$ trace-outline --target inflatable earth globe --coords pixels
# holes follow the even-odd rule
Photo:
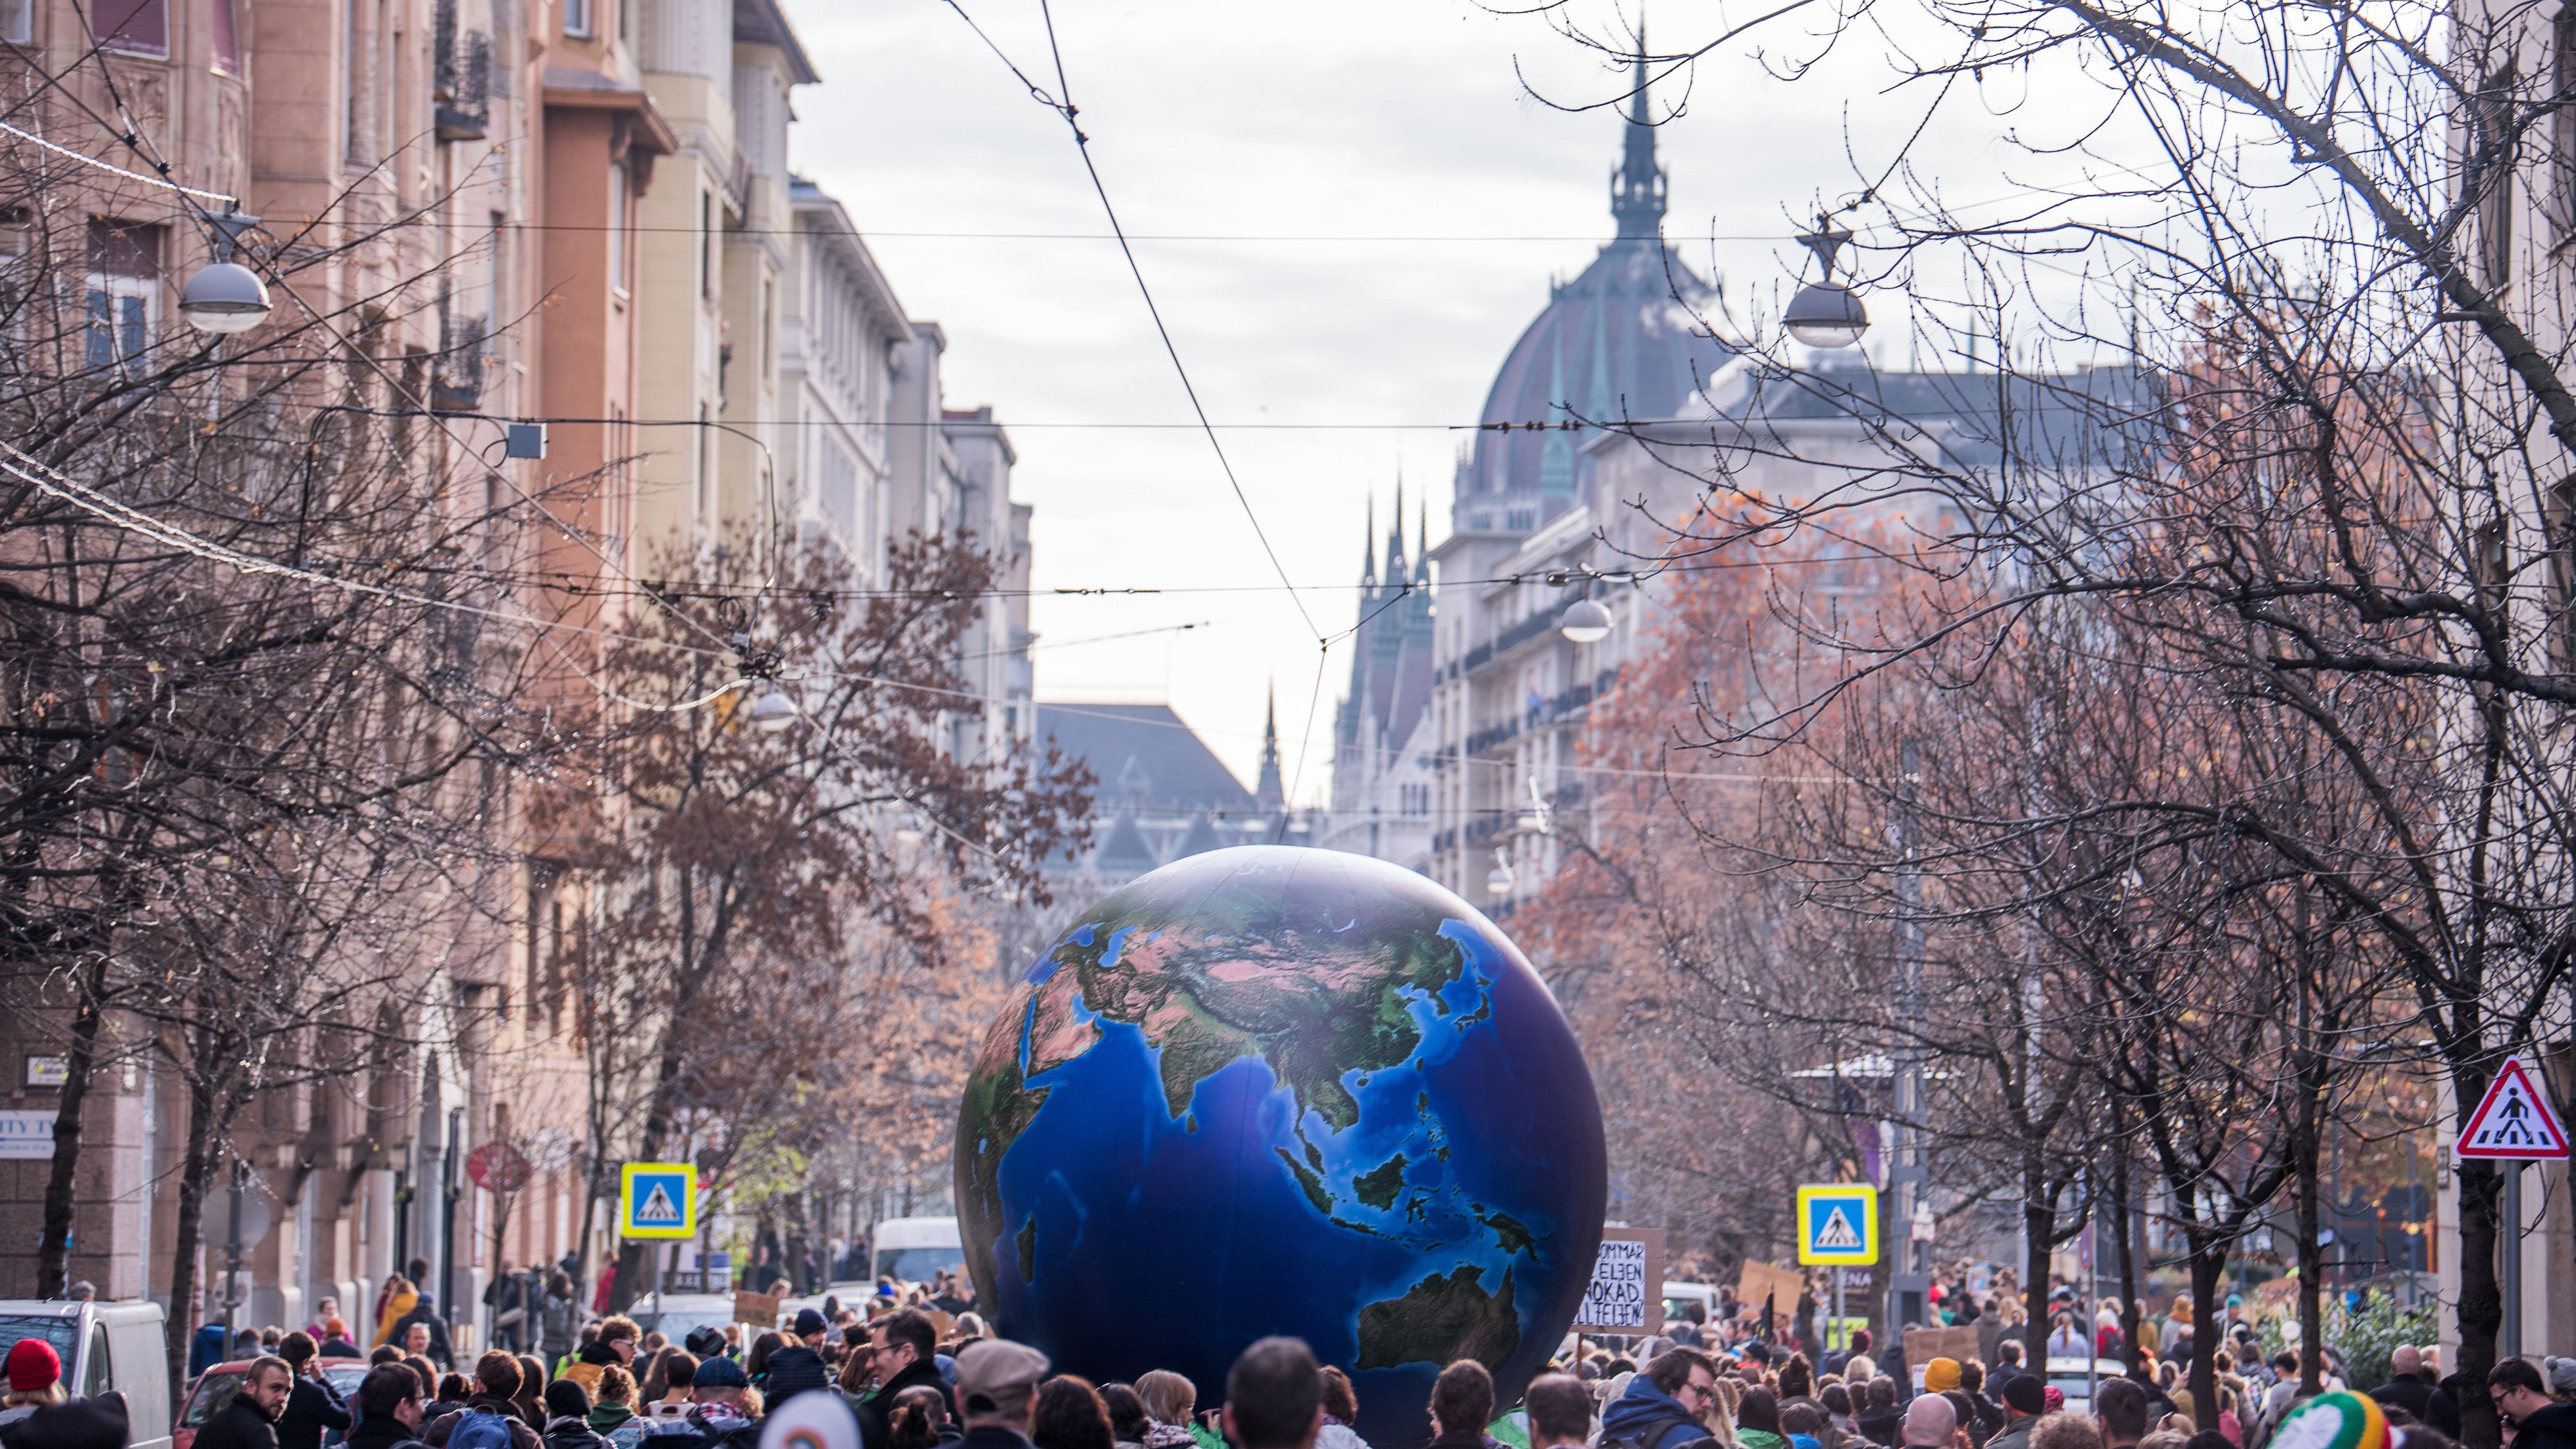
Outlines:
[[[1420,875],[1370,857],[1298,847],[1239,847],[1192,856],[1143,876],[1090,910],[1027,970],[989,1031],[964,1092],[954,1159],[964,1251],[996,1331],[1046,1351],[1058,1369],[1105,1382],[1170,1368],[1196,1383],[1202,1410],[1222,1403],[1225,1374],[1242,1349],[1267,1334],[1292,1334],[1350,1374],[1360,1403],[1359,1434],[1382,1448],[1428,1439],[1427,1397],[1438,1370],[1461,1357],[1485,1363],[1506,1406],[1557,1348],[1581,1300],[1599,1247],[1606,1196],[1605,1140],[1592,1078],[1563,1013],[1520,952],[1474,908]]]

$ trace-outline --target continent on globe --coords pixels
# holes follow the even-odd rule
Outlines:
[[[1288,847],[1248,847],[1196,855],[1140,878],[1090,910],[1028,969],[989,1031],[962,1094],[956,1153],[957,1195],[967,1260],[1000,1332],[1035,1343],[1068,1372],[1127,1380],[1156,1367],[1183,1372],[1212,1405],[1235,1354],[1259,1336],[1294,1333],[1354,1376],[1364,1437],[1386,1449],[1427,1439],[1426,1395],[1439,1366],[1463,1356],[1487,1363],[1507,1404],[1562,1338],[1587,1282],[1602,1223],[1607,1180],[1597,1097],[1570,1028],[1527,960],[1477,911],[1420,875],[1367,857]]]

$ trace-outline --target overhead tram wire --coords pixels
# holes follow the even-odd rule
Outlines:
[[[1165,350],[1232,491],[1283,586],[1322,649],[1330,644],[1293,584],[1260,521],[1212,424],[1155,300],[1104,183],[1088,150],[1088,137],[1080,127],[1047,0],[1041,0],[1040,7],[1058,83],[1054,96],[1032,81],[973,20],[958,0],[945,1],[1026,89],[1031,98],[1060,115],[1075,141],[1078,153]]]

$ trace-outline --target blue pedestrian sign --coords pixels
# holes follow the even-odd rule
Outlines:
[[[1876,1189],[1865,1184],[1800,1185],[1796,1199],[1796,1220],[1799,1232],[1798,1261],[1802,1264],[1859,1266],[1875,1264],[1879,1255]]]
[[[618,1231],[621,1237],[633,1239],[687,1239],[697,1235],[697,1218],[694,1163],[627,1163],[622,1170]]]

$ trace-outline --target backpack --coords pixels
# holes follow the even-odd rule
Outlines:
[[[1618,1435],[1604,1434],[1598,1449],[1655,1449],[1664,1436],[1677,1426],[1700,1427],[1692,1421],[1678,1416],[1666,1416]],[[1715,1443],[1701,1431],[1704,1437],[1685,1442],[1684,1449],[1702,1449]]]
[[[468,1409],[462,1413],[448,1435],[446,1449],[513,1449],[513,1437],[510,1420],[491,1412]]]

